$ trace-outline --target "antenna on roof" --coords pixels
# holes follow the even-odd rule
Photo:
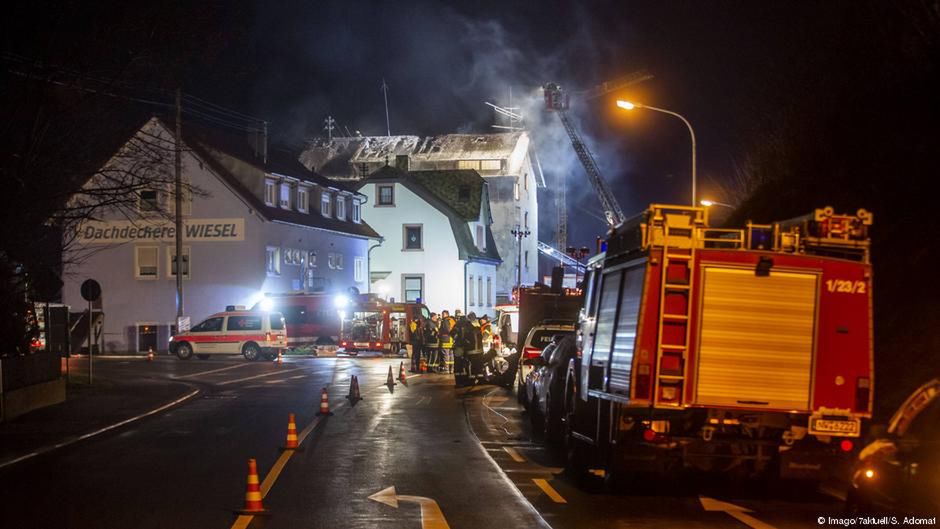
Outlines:
[[[324,124],[323,130],[326,130],[328,133],[328,141],[332,144],[332,132],[335,127],[335,121],[332,117],[328,115],[324,120]]]
[[[267,163],[268,147],[268,122],[263,120],[263,163],[265,164]]]
[[[508,125],[491,125],[492,128],[514,131],[525,131],[524,121],[524,117],[521,111],[521,107],[516,107],[512,106],[512,89],[510,85],[509,90],[509,107],[503,107],[487,102],[484,103],[493,108],[497,115],[497,118],[508,118]]]
[[[386,116],[387,132],[387,136],[390,136],[390,127],[388,107],[388,103],[387,96],[388,86],[385,81],[383,76],[381,89],[382,89],[384,96],[385,110]]]

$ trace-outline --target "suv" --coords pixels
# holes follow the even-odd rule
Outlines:
[[[253,361],[262,356],[272,360],[287,347],[287,336],[284,319],[280,312],[234,310],[214,314],[185,332],[179,333],[170,338],[169,350],[184,361],[195,355],[201,359],[206,359],[215,354],[242,354],[246,360]]]
[[[546,346],[550,344],[556,335],[575,334],[575,323],[564,320],[544,320],[531,328],[520,349],[521,356],[517,376],[517,400],[528,409],[528,400],[526,395],[525,380],[534,367],[530,364],[526,365],[525,360],[539,357]]]

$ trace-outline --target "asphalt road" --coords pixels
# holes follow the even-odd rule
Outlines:
[[[390,365],[398,375],[399,360],[376,358],[322,358],[291,360],[280,365],[266,362],[247,363],[237,358],[183,361],[162,357],[155,362],[108,360],[95,363],[96,376],[107,379],[185,382],[201,389],[200,396],[170,411],[85,442],[38,457],[0,472],[0,527],[113,528],[143,527],[206,528],[246,527],[283,528],[410,528],[553,527],[557,529],[600,527],[819,527],[818,517],[841,517],[841,504],[817,492],[776,487],[735,487],[704,479],[611,493],[598,486],[576,487],[560,473],[558,461],[531,437],[524,416],[509,391],[488,386],[456,390],[446,375],[421,375],[390,389],[383,385]],[[238,517],[234,512],[243,506],[248,458],[257,459],[267,516]],[[295,414],[304,450],[282,456],[289,412]],[[320,420],[316,416],[322,388],[327,386],[334,415]],[[363,400],[352,406],[345,399],[352,374],[358,377]],[[75,365],[73,375],[82,375],[82,365]]]

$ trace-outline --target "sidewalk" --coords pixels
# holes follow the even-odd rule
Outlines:
[[[9,422],[0,423],[0,470],[35,456],[111,431],[194,397],[198,391],[194,386],[185,383],[161,379],[139,379],[117,382],[103,378],[97,378],[92,386],[73,378],[67,389],[67,398],[65,402],[30,412]]]

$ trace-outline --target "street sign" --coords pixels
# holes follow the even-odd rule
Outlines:
[[[101,292],[101,286],[95,279],[87,279],[82,284],[80,288],[80,293],[84,300],[91,302],[100,298]]]

